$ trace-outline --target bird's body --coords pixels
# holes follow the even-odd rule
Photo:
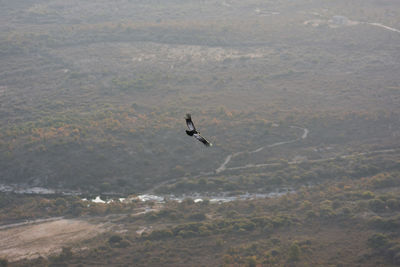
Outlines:
[[[212,146],[212,143],[211,143],[204,138],[204,137],[199,134],[201,133],[197,131],[191,118],[191,116],[190,114],[186,114],[186,118],[185,116],[187,127],[188,125],[189,130],[186,130],[186,132],[189,136],[193,136],[198,140],[204,144],[206,146]]]
[[[196,131],[190,131],[186,130],[186,132],[189,136],[193,136],[195,132]]]

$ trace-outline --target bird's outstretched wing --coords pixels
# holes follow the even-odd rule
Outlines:
[[[211,145],[213,144],[208,141],[198,133],[195,133],[193,136],[198,140],[204,144],[206,146],[213,146]]]
[[[196,131],[196,129],[192,121],[191,116],[190,114],[186,114],[185,120],[186,118],[186,123],[190,131]]]

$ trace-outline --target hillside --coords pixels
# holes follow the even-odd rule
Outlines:
[[[395,0],[332,0],[261,1],[217,0],[192,1],[92,0],[22,0],[15,2],[3,0],[0,16],[0,225],[19,223],[23,220],[50,218],[62,216],[98,226],[102,234],[73,239],[85,249],[67,250],[59,258],[47,259],[46,265],[66,262],[72,266],[104,264],[108,254],[98,252],[110,250],[118,267],[137,259],[138,265],[187,266],[194,258],[199,265],[281,265],[286,263],[351,265],[398,264],[395,251],[399,233],[392,224],[398,219],[398,194],[400,161],[400,4]],[[171,200],[163,204],[137,201],[114,206],[99,203],[89,207],[81,198],[129,198],[147,194]],[[135,234],[138,229],[136,219],[129,218],[149,205],[158,206],[153,215],[139,214],[138,225],[171,231],[161,238]],[[195,125],[214,146],[209,149],[185,134],[184,115],[191,112]],[[211,199],[237,196],[235,203],[201,205],[187,200],[180,204],[172,199]],[[103,221],[95,216],[117,215],[125,232],[105,227]],[[126,243],[122,249],[106,240],[115,232]],[[262,232],[282,216],[290,223],[276,229]],[[201,224],[187,226],[197,217],[179,213],[180,209],[197,214]],[[42,255],[55,255],[70,243],[57,243],[52,253]],[[242,220],[252,225],[243,236],[240,232]],[[169,250],[176,241],[180,248],[193,247],[193,251]],[[44,264],[28,258],[14,264]],[[180,233],[179,226],[192,228],[188,236]],[[372,243],[376,234],[383,243],[376,247]],[[321,215],[323,207],[329,207],[329,216]],[[322,231],[313,236],[310,231],[316,227]],[[307,211],[315,212],[315,219],[308,218]],[[258,196],[253,200],[242,200],[246,196]],[[141,255],[128,255],[133,250],[140,251]],[[177,210],[175,215],[168,217],[171,209]],[[236,215],[225,212],[236,208]],[[302,251],[302,256],[287,256]],[[340,244],[336,249],[332,242]]]

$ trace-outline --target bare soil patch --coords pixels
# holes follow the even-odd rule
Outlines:
[[[41,256],[46,256],[61,251],[62,246],[69,246],[76,242],[94,237],[95,236],[104,231],[104,224],[92,224],[82,220],[68,219],[59,219],[59,220],[30,225],[24,225],[6,229],[0,231],[0,258],[5,258],[10,261],[15,261],[24,258],[35,258]]]

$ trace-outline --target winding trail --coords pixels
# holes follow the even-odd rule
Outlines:
[[[332,157],[321,159],[310,160],[308,159],[301,161],[291,161],[286,164],[291,165],[295,165],[303,163],[315,163],[331,161],[338,159],[347,159],[349,158],[363,156],[375,154],[381,154],[397,152],[399,150],[397,149],[385,149],[383,150],[375,150],[373,151],[356,153]],[[248,164],[244,166],[240,166],[236,167],[226,168],[226,170],[236,170],[254,168],[258,168],[276,166],[280,166],[283,164],[281,163],[268,163],[264,164]]]
[[[260,147],[252,151],[241,151],[230,154],[226,157],[224,161],[215,171],[203,172],[197,175],[190,177],[192,178],[196,178],[212,176],[220,173],[226,171],[238,170],[254,168],[259,168],[277,166],[282,166],[282,163],[277,162],[273,163],[255,164],[249,164],[242,166],[230,167],[226,167],[232,159],[240,155],[245,153],[250,154],[257,153],[261,151],[266,148],[270,148],[283,145],[300,141],[308,138],[309,133],[310,131],[306,128],[301,127],[297,126],[290,126],[290,128],[294,128],[304,130],[301,136],[295,139],[291,140],[278,142]],[[385,149],[377,150],[366,152],[362,152],[343,155],[321,159],[310,159],[298,160],[287,162],[288,165],[295,165],[303,163],[314,163],[331,161],[339,159],[345,159],[362,156],[376,154],[395,153],[400,152],[400,148],[396,148],[392,149]],[[182,177],[179,177],[162,182],[156,185],[152,188],[146,191],[144,194],[154,194],[155,190],[165,185],[169,184],[174,183],[182,179],[187,178],[186,176]]]
[[[293,143],[299,141],[308,137],[309,131],[307,128],[303,128],[298,126],[290,126],[290,128],[294,128],[303,130],[303,135],[293,140],[277,142],[272,144],[263,146],[258,148],[253,151],[241,151],[233,153],[227,156],[222,164],[214,171],[206,172],[201,172],[201,173],[190,178],[195,178],[211,176],[222,172],[226,170],[233,170],[249,168],[253,168],[279,165],[278,163],[264,164],[248,164],[248,165],[229,168],[226,167],[233,157],[234,158],[242,154],[248,153],[250,154],[257,153],[261,151],[265,148],[270,148],[286,144]],[[176,182],[182,179],[187,177],[185,176],[183,177],[179,177],[162,182],[158,184],[152,188],[144,192],[144,194],[154,194],[154,191],[163,186],[169,184]]]
[[[308,137],[309,131],[307,128],[303,128],[298,126],[290,126],[290,128],[294,128],[303,130],[303,133],[301,137],[292,140],[286,141],[277,142],[272,144],[260,147],[253,151],[242,151],[231,154],[227,156],[225,160],[215,171],[216,175],[226,170],[234,170],[248,168],[260,167],[269,166],[274,166],[278,164],[279,163],[263,164],[248,164],[248,165],[229,168],[226,167],[231,160],[239,155],[247,153],[250,154],[257,153],[261,151],[266,148],[270,148],[286,144],[293,143],[299,141]]]
[[[35,224],[48,222],[60,220],[64,219],[64,217],[53,217],[49,218],[29,220],[25,221],[16,223],[1,225],[0,227],[0,231],[5,229],[17,227],[29,225]]]
[[[400,29],[399,31],[398,29],[387,26],[380,23],[374,23],[366,22],[366,24],[378,27],[391,31],[395,32],[400,33]]]

